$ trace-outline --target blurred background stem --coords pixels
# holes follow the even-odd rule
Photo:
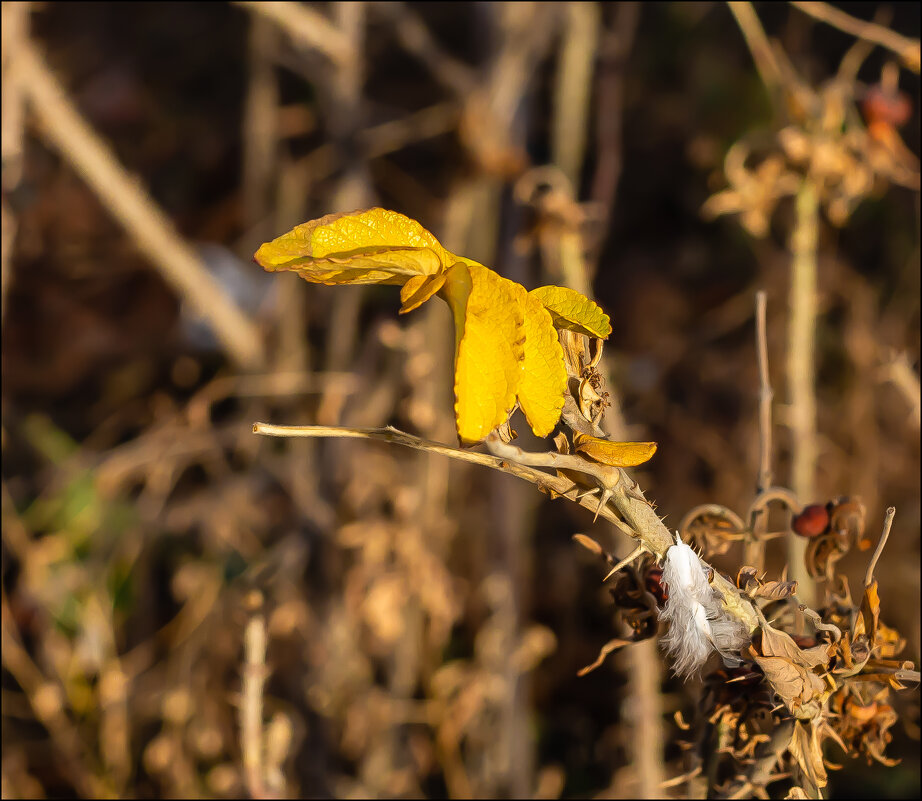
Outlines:
[[[791,260],[786,372],[789,404],[788,423],[791,439],[791,488],[802,505],[815,502],[815,479],[817,462],[816,403],[815,393],[817,306],[817,254],[819,209],[816,187],[808,176],[803,182],[795,200],[795,221],[790,240]],[[807,571],[805,560],[807,539],[789,532],[788,539],[789,579],[798,581],[798,596],[803,604],[814,606],[815,586]]]

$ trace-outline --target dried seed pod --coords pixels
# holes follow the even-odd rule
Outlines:
[[[856,497],[842,496],[830,502],[827,506],[830,518],[830,528],[840,535],[841,541],[840,548],[849,549],[857,542],[861,543],[864,537],[866,516],[866,510],[860,499]],[[861,548],[869,547],[869,543]]]

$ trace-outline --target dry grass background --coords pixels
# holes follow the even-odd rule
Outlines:
[[[599,565],[569,539],[581,531],[626,554],[610,526],[510,478],[436,456],[356,441],[266,441],[251,434],[252,421],[397,427],[453,443],[450,317],[436,303],[398,320],[398,294],[388,288],[311,287],[291,275],[264,276],[249,258],[259,243],[322,213],[380,204],[417,218],[447,245],[527,285],[563,282],[594,295],[614,319],[605,362],[618,403],[608,416],[609,431],[661,444],[642,481],[672,525],[700,502],[747,505],[760,467],[753,292],[768,292],[768,355],[776,397],[775,475],[789,482],[794,445],[783,409],[792,201],[781,201],[764,239],[752,239],[733,219],[703,220],[699,209],[724,183],[722,159],[733,142],[771,124],[770,99],[735,18],[724,4],[3,4],[3,414],[2,775],[4,797],[66,796],[623,797],[655,794],[682,766],[674,713],[693,709],[699,687],[677,683],[649,643],[633,646],[581,679],[575,675],[617,631]],[[919,662],[919,193],[899,185],[874,189],[840,229],[821,219],[818,230],[815,500],[859,494],[875,531],[887,505],[898,508],[893,533],[878,569],[885,619],[909,639],[906,657]],[[833,796],[913,797],[919,789],[919,694],[904,694],[889,769],[853,761],[831,776]],[[835,72],[855,37],[785,4],[755,6],[804,79],[817,86]],[[842,5],[911,39],[920,33],[911,6]],[[902,135],[914,150],[919,137],[919,75],[904,69],[899,78],[912,110]],[[860,67],[859,89],[876,84],[893,52],[878,46]],[[850,554],[844,570],[858,582],[866,555]],[[780,573],[784,549],[770,547],[766,567]]]

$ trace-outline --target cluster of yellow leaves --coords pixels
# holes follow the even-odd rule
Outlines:
[[[376,208],[344,214],[332,214],[299,226],[259,248],[254,259],[267,271],[294,271],[310,282],[328,284],[401,284],[402,313],[413,310],[437,293],[452,309],[456,333],[455,382],[457,432],[462,443],[478,442],[507,420],[517,402],[537,437],[547,436],[560,419],[567,383],[563,352],[556,329],[564,328],[593,337],[606,338],[611,330],[608,316],[592,301],[570,289],[550,285],[530,291],[478,263],[451,253],[417,222],[394,211]]]

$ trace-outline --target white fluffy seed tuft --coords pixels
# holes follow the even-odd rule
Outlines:
[[[741,661],[736,655],[749,638],[740,622],[726,614],[718,601],[719,597],[708,582],[706,569],[693,549],[683,542],[678,541],[667,550],[664,560],[662,581],[666,586],[668,597],[664,609],[659,612],[659,619],[669,623],[669,630],[662,640],[662,645],[673,659],[675,672],[681,677],[688,678],[700,670],[713,649],[720,652],[726,665],[739,665]]]

